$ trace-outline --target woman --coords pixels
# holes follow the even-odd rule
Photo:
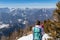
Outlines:
[[[35,27],[34,26],[32,32],[33,30],[33,40],[42,40],[42,30],[40,25],[40,21],[37,21]]]

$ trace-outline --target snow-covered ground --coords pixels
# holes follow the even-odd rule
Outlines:
[[[0,27],[0,29],[4,28],[8,28],[9,26],[9,24],[1,24]]]
[[[30,34],[29,35],[21,37],[22,38],[16,39],[19,40],[33,40],[33,36],[34,35]]]
[[[33,40],[33,34],[29,34],[29,35],[21,37],[22,38],[16,39],[19,40]],[[42,36],[42,40],[46,40],[45,39],[47,40],[49,37],[49,39],[53,39],[54,38],[45,33],[43,37]]]

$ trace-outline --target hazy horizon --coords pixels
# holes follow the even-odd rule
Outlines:
[[[0,8],[8,7],[9,8],[56,8],[56,2],[57,4],[58,0],[0,0]]]

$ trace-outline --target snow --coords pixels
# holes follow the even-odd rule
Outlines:
[[[10,12],[16,9],[14,8],[10,8]]]
[[[42,40],[48,40],[48,38],[52,39],[54,38],[45,33],[42,38]]]
[[[46,16],[47,17],[48,17],[47,13]]]
[[[12,20],[10,20],[10,23],[12,23]]]
[[[21,37],[22,38],[16,39],[19,40],[33,40],[33,34],[29,34],[29,35]],[[46,40],[45,39],[47,40],[49,38],[53,39],[54,38],[45,33],[42,38],[42,40]]]
[[[21,22],[22,20],[23,19],[18,19],[18,22]]]
[[[1,26],[0,24],[0,29],[4,28],[8,28],[9,26],[9,24],[2,24]]]
[[[13,16],[17,15],[16,11],[14,15],[13,13]]]
[[[22,14],[22,17],[25,17],[28,16],[23,13]]]
[[[19,40],[33,40],[33,36],[34,35],[30,34],[29,35],[21,37],[22,38],[16,39]]]
[[[25,20],[24,22],[23,20],[23,24],[27,24],[29,22]]]

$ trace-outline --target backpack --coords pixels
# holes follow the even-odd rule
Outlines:
[[[40,32],[42,32],[41,28],[35,27],[33,29],[33,39],[41,39],[42,37],[42,33]]]

